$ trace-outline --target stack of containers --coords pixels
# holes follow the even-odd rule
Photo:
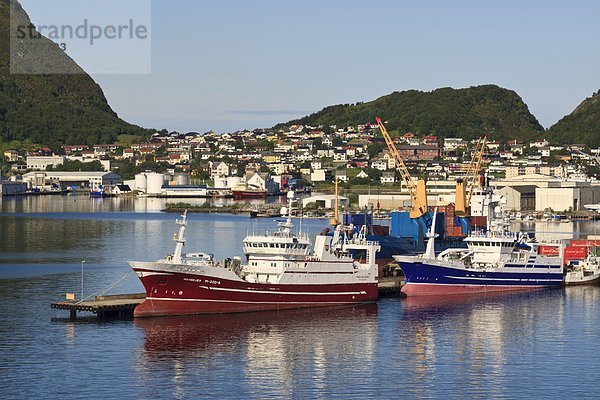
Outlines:
[[[565,249],[564,256],[564,263],[569,264],[573,260],[582,260],[586,258],[589,254],[595,255],[600,254],[599,248],[600,244],[600,240],[596,239],[572,239]]]

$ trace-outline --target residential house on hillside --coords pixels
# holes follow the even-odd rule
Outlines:
[[[401,157],[405,160],[412,160],[416,161],[423,160],[432,160],[440,156],[440,151],[439,147],[422,145],[416,146],[399,146],[398,151]]]
[[[361,170],[357,175],[356,177],[359,178],[365,179],[369,177],[369,175],[363,170]]]
[[[455,150],[459,148],[467,148],[469,143],[465,140],[461,138],[445,138],[443,144],[443,146],[444,150],[449,151]]]
[[[436,136],[425,136],[422,141],[423,144],[427,146],[430,146],[439,147],[438,137]]]
[[[381,176],[380,178],[380,182],[383,184],[391,184],[395,183],[395,172],[393,171],[384,171]]]
[[[347,182],[348,180],[347,172],[344,170],[337,170],[335,176],[336,174],[336,179],[337,179],[342,182]]]
[[[274,181],[269,173],[253,172],[247,172],[245,179],[246,183],[249,187],[253,187],[258,188],[261,190],[265,190],[269,193],[275,193],[279,192],[279,185]]]
[[[382,171],[386,171],[388,168],[388,161],[384,159],[375,159],[371,161],[371,168],[376,169]]]
[[[231,172],[230,168],[228,164],[224,162],[215,162],[211,164],[211,171],[210,173],[211,179],[226,177],[230,176]]]

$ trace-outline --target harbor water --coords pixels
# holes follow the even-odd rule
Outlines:
[[[214,316],[176,317],[101,322],[86,318],[70,323],[64,311],[51,310],[50,302],[64,299],[67,292],[81,296],[82,280],[85,297],[115,284],[107,293],[140,293],[144,289],[128,267],[127,260],[154,260],[172,252],[175,214],[162,213],[163,199],[90,199],[85,196],[2,198],[0,207],[0,399],[61,398],[144,399],[227,398],[479,398],[483,399],[596,398],[600,385],[600,286],[587,286],[505,295],[444,298],[438,300],[385,298],[374,304],[338,308]],[[186,250],[211,252],[218,258],[242,255],[241,241],[249,233],[259,233],[275,225],[272,219],[251,219],[246,215],[189,214]],[[565,238],[600,232],[600,222],[547,223],[522,224],[521,228],[549,237]],[[326,219],[294,220],[305,231],[316,234],[328,225]]]

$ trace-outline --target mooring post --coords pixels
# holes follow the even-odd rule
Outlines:
[[[76,321],[76,312],[77,314],[76,308],[75,310],[74,308],[70,310],[70,321]]]

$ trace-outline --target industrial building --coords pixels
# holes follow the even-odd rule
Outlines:
[[[542,211],[550,209],[557,211],[573,211],[584,210],[584,204],[595,204],[600,202],[600,185],[587,181],[565,181],[545,175],[531,174],[493,182],[492,183],[494,201],[498,201],[506,211]],[[406,209],[411,206],[411,199],[408,193],[404,190],[395,194],[382,194],[376,193],[364,195],[359,195],[359,207],[377,207],[388,210]],[[455,202],[455,194],[456,182],[451,180],[427,181],[427,201],[430,206],[440,206]],[[481,196],[476,194],[471,199],[471,208],[474,215],[484,215]]]
[[[22,182],[14,181],[8,181],[2,180],[0,183],[0,196],[6,196],[21,195],[25,193],[26,189],[26,184]]]
[[[121,182],[121,177],[117,174],[113,172],[84,172],[80,171],[74,172],[50,171],[34,171],[23,175],[23,181],[27,184],[28,188],[42,187],[54,184],[58,185],[62,189],[74,187],[78,189],[84,188],[111,187]]]

